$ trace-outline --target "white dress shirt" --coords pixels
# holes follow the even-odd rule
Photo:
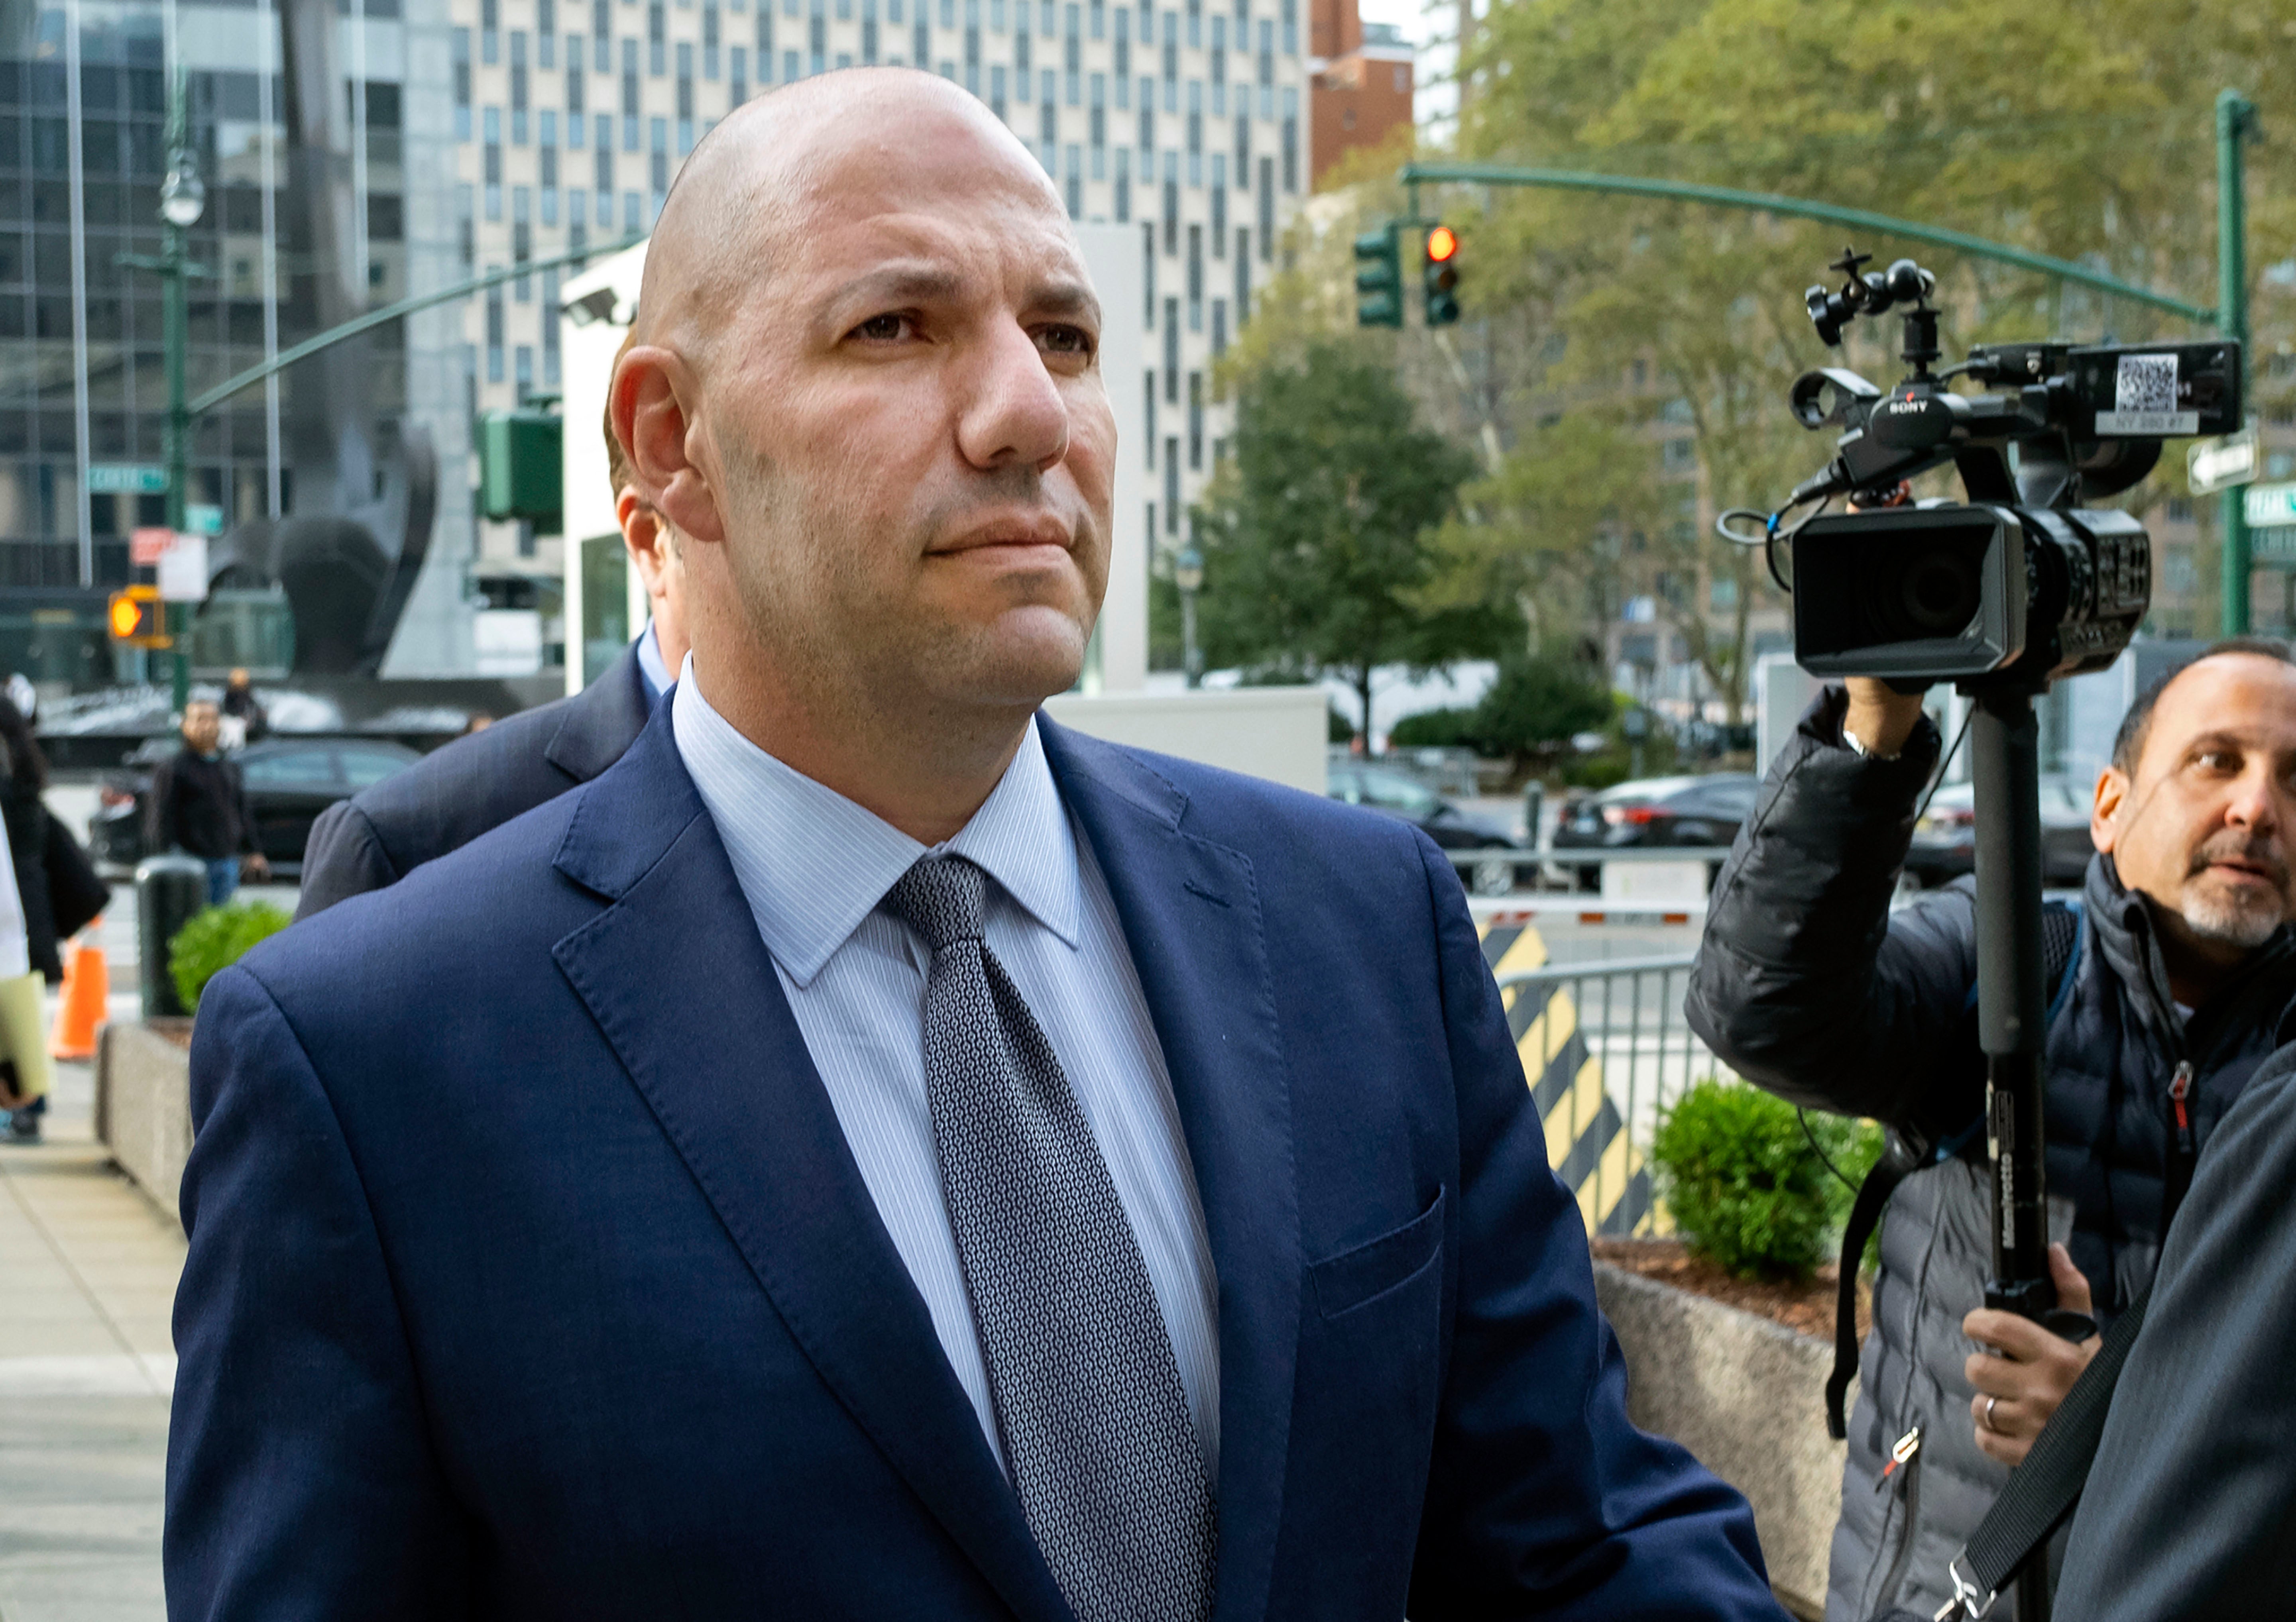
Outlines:
[[[931,954],[908,926],[878,908],[886,893],[928,848],[854,802],[792,769],[742,736],[703,698],[688,661],[673,692],[675,742],[718,831],[865,1183],[995,1454],[1003,1460],[986,1373],[939,1175],[923,1064],[923,989]],[[1216,1282],[1201,1209],[1164,1059],[1104,877],[1064,808],[1032,722],[1019,753],[995,791],[962,831],[931,853],[965,856],[990,875],[984,936],[1043,1028],[1089,1124],[1141,1252],[1168,1333],[1209,1473],[1217,1480],[1218,1389]]]

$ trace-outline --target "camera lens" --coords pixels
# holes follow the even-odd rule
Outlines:
[[[1960,552],[1939,550],[1914,559],[1902,578],[1902,609],[1906,619],[1923,635],[1956,633],[1976,615],[1979,606],[1979,583],[1970,560]]]
[[[1959,635],[1980,612],[1981,590],[1977,555],[1962,537],[1932,535],[1892,538],[1872,546],[1872,568],[1866,583],[1865,608],[1869,636],[1875,643],[1906,643]]]

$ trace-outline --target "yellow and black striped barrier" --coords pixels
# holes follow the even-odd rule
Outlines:
[[[1550,1165],[1576,1198],[1588,1232],[1614,1237],[1669,1232],[1672,1225],[1653,1196],[1648,1167],[1632,1142],[1625,1119],[1604,1085],[1603,1061],[1591,1051],[1580,1025],[1578,1004],[1568,986],[1520,985],[1502,987],[1510,1025],[1546,1134]],[[1486,963],[1499,979],[1545,966],[1547,951],[1534,924],[1487,920],[1479,925]]]

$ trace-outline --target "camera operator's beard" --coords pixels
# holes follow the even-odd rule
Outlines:
[[[2186,927],[2199,938],[2223,942],[2247,950],[2263,945],[2287,920],[2288,865],[2276,848],[2234,836],[2208,840],[2194,856],[2177,909]],[[2210,881],[2208,870],[2211,863],[2234,857],[2262,866],[2273,888],[2268,894],[2251,885],[2234,885],[2224,889]]]

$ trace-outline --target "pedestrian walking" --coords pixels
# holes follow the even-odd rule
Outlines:
[[[639,495],[677,529],[695,610],[686,670],[620,760],[592,780],[398,881],[266,942],[208,984],[194,1040],[166,1536],[171,1615],[931,1618],[955,1622],[1389,1622],[1400,1616],[1779,1622],[1743,1498],[1628,1418],[1626,1372],[1457,878],[1423,832],[1367,810],[1073,733],[1038,711],[1078,678],[1108,577],[1118,447],[1085,256],[1044,167],[981,102],[929,72],[864,68],[799,81],[735,109],[689,157],[652,235],[637,328],[610,397]]]
[[[5,1141],[19,1143],[37,1143],[47,1102],[49,1063],[40,1024],[42,985],[62,976],[45,856],[49,819],[42,795],[47,778],[45,761],[21,712],[9,698],[0,695],[0,840],[4,840],[6,859],[0,863],[0,1107],[6,1110]]]
[[[267,714],[253,691],[250,674],[246,668],[234,668],[230,672],[219,708],[225,728],[226,749],[234,749],[259,741],[267,734]]]
[[[257,843],[255,823],[240,766],[222,752],[220,708],[209,700],[188,702],[181,721],[183,749],[154,769],[147,809],[146,848],[154,851],[181,851],[206,863],[209,905],[220,905],[231,900],[243,874],[260,880],[268,876],[269,867]]]

